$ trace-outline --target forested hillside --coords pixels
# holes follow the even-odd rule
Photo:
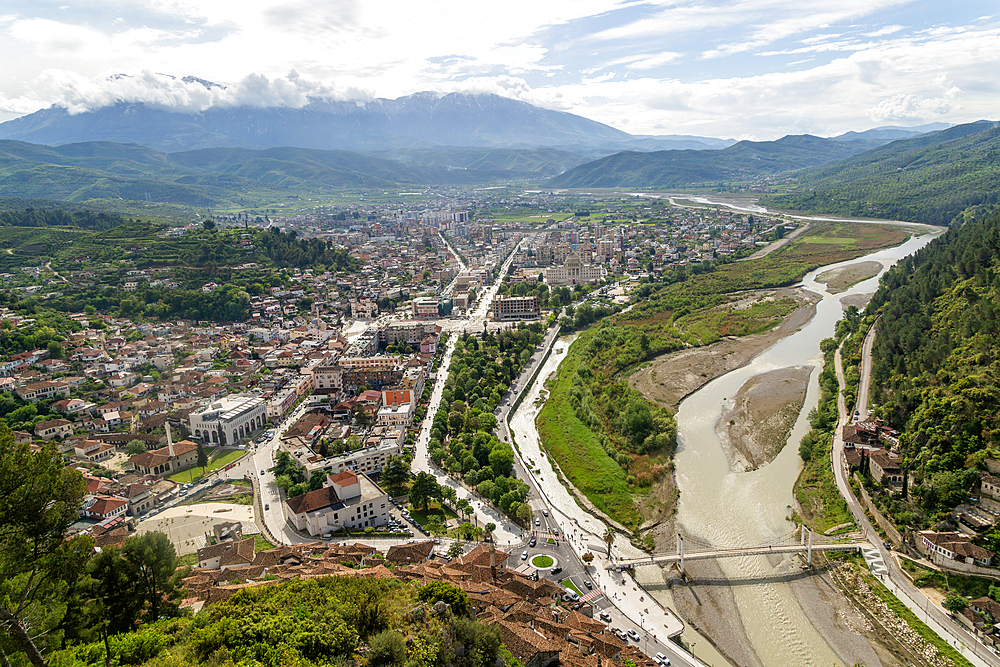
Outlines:
[[[126,218],[112,213],[89,211],[76,211],[70,212],[61,210],[28,208],[20,211],[0,211],[0,226],[25,227],[70,226],[99,231],[111,229],[126,222]]]
[[[968,206],[996,203],[1000,198],[1000,129],[995,122],[982,121],[959,126],[931,135],[895,142],[839,162],[802,172],[798,176],[798,187],[787,195],[761,198],[762,205],[811,213],[838,214],[904,220],[945,226]]]
[[[715,184],[721,181],[745,181],[781,172],[824,164],[866,151],[885,142],[880,139],[858,139],[843,141],[806,135],[790,136],[775,141],[763,142],[741,141],[722,150],[670,150],[647,153],[627,151],[589,162],[563,173],[547,183],[554,187],[626,187],[653,188],[696,184]]]
[[[887,273],[868,308],[869,315],[881,312],[874,351],[873,396],[880,414],[901,431],[905,465],[916,476],[910,493],[929,517],[967,500],[984,458],[1000,454],[1000,280],[1000,209],[987,213],[972,210],[960,218],[954,228]]]

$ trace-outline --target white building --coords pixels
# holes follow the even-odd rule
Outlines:
[[[324,533],[343,529],[356,530],[385,525],[388,520],[388,495],[363,473],[359,475],[349,470],[335,475],[328,475],[323,488],[286,500],[290,520],[298,530],[307,532],[314,537]]]
[[[248,396],[232,395],[211,403],[208,407],[190,414],[189,419],[190,432],[205,443],[234,445],[258,429],[262,428],[267,420],[267,408],[264,400],[256,396]]]
[[[599,265],[583,264],[577,254],[569,255],[563,265],[545,269],[545,280],[547,284],[557,286],[570,286],[580,284],[596,284],[600,282],[602,275],[602,270]]]

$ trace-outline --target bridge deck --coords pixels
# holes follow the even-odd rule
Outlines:
[[[787,545],[770,545],[690,552],[684,553],[684,562],[695,560],[712,559],[758,555],[809,552],[809,545],[795,544]],[[665,564],[680,563],[682,557],[678,554],[663,554],[646,557],[614,560],[614,566],[630,565],[634,566],[653,563]],[[859,550],[865,546],[871,546],[866,542],[848,542],[844,543],[829,543],[813,544],[811,548],[814,551],[852,550]]]

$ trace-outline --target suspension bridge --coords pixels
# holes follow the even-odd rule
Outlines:
[[[663,565],[678,564],[683,575],[685,561],[728,558],[757,555],[801,553],[806,555],[807,561],[810,566],[813,552],[841,551],[855,551],[860,552],[863,548],[872,546],[867,542],[862,540],[823,542],[814,542],[813,537],[814,533],[803,527],[799,541],[795,543],[784,543],[742,547],[723,548],[713,547],[696,551],[685,551],[685,542],[683,536],[678,534],[677,552],[673,554],[663,554],[632,558],[617,559],[607,562],[606,569],[627,568],[651,564],[659,564]]]

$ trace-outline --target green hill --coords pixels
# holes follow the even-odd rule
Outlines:
[[[742,141],[721,150],[672,150],[647,153],[623,152],[580,165],[548,181],[547,186],[583,188],[604,187],[610,188],[619,187],[651,188],[714,184],[724,181],[746,181],[790,170],[814,166],[842,159],[862,152],[884,143],[885,139],[860,139],[845,141],[821,138],[809,135],[796,135],[769,142]]]
[[[997,203],[1000,190],[1000,128],[996,122],[982,121],[951,128],[935,134],[894,142],[846,160],[799,173],[797,189],[785,195],[762,198],[761,203],[767,206],[813,213],[855,215],[945,225],[968,206]]]
[[[957,221],[955,227],[914,255],[906,258],[885,275],[867,310],[868,316],[880,315],[873,353],[872,390],[877,413],[899,431],[904,466],[915,476],[909,491],[913,504],[895,503],[890,509],[899,524],[923,528],[944,517],[957,505],[968,502],[985,458],[1000,455],[1000,361],[997,344],[1000,328],[1000,209],[988,215],[971,211]]]

